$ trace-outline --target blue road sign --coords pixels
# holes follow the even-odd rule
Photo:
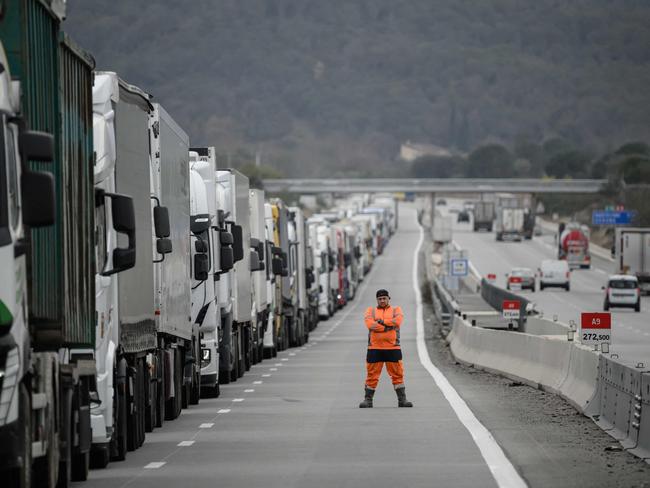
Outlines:
[[[468,259],[450,259],[450,271],[451,276],[455,276],[459,277],[468,275]]]
[[[632,210],[616,211],[608,211],[610,210],[598,211],[592,211],[592,225],[627,225],[631,224],[637,212]]]

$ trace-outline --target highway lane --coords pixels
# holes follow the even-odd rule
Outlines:
[[[470,259],[483,276],[489,273],[496,273],[498,286],[505,286],[506,280],[505,275],[514,267],[528,267],[536,271],[543,259],[554,259],[556,255],[553,236],[548,235],[521,242],[497,242],[493,233],[481,232],[472,232],[470,224],[458,223],[454,225],[454,240],[463,248],[468,250]],[[579,324],[580,312],[603,311],[604,291],[600,288],[606,284],[608,276],[614,272],[614,263],[595,257],[591,270],[576,270],[572,272],[570,293],[558,288],[550,288],[532,293],[528,291],[521,292],[537,304],[537,308],[550,318],[556,316],[560,322],[568,323],[572,320]],[[613,322],[613,344],[610,352],[618,354],[621,360],[632,365],[642,361],[646,366],[650,364],[650,297],[642,297],[641,313],[636,313],[631,309],[611,309]]]
[[[199,405],[184,411],[180,418],[147,435],[145,445],[122,462],[111,463],[106,470],[93,471],[85,487],[114,488],[130,486],[163,488],[189,485],[193,488],[208,487],[373,487],[497,487],[493,472],[508,469],[507,462],[491,460],[489,466],[475,442],[494,442],[489,434],[477,432],[475,423],[465,427],[449,400],[450,392],[437,387],[430,374],[420,362],[416,345],[416,299],[413,286],[413,254],[419,235],[412,206],[400,210],[400,229],[379,259],[355,301],[329,321],[321,323],[306,346],[280,353],[277,358],[256,365],[238,382],[223,386],[221,398],[201,401]],[[386,374],[382,376],[373,409],[358,409],[363,393],[367,334],[362,318],[365,307],[375,303],[374,295],[377,288],[389,288],[393,303],[403,306],[405,317],[402,335],[407,392],[415,407],[411,409],[396,409],[396,398]],[[495,444],[489,450],[490,455],[501,449]],[[463,422],[472,421],[466,411]]]

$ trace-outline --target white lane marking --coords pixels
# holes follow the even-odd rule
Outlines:
[[[255,391],[254,389],[245,389],[244,392],[247,393],[251,393]]]
[[[232,410],[230,409],[219,409],[217,413],[221,414],[228,413]]]
[[[289,356],[296,356],[296,353],[289,353]]]
[[[192,440],[188,441],[182,441],[177,444],[177,446],[182,447],[187,447],[191,446],[196,442]]]
[[[214,425],[214,423],[203,423],[199,425],[200,430],[201,429],[208,429],[213,427]]]
[[[289,359],[287,358],[282,358],[281,361],[289,361]]]
[[[161,462],[151,462],[144,466],[144,469],[156,469],[160,468],[166,464],[167,463],[163,461]]]
[[[516,470],[492,435],[487,429],[476,417],[465,402],[443,374],[431,361],[425,344],[422,299],[418,282],[418,267],[419,255],[423,242],[423,228],[418,224],[420,237],[414,253],[414,259],[412,273],[412,282],[416,303],[417,347],[419,358],[422,365],[430,374],[461,422],[470,434],[481,453],[497,484],[501,488],[523,488],[528,486]]]
[[[244,398],[236,398],[232,399],[232,402],[243,402],[244,400]]]
[[[275,363],[274,366],[279,367],[277,366],[282,366],[282,364],[280,363]]]
[[[263,383],[263,381],[261,381],[257,380],[259,381],[254,381],[253,384],[255,385],[259,385]]]
[[[595,268],[591,268],[596,272],[604,275],[608,275],[608,273],[601,269],[597,268],[593,267]]]
[[[270,377],[273,375],[269,374],[263,374],[262,377]]]
[[[279,369],[275,368],[269,368],[269,371],[276,371]]]

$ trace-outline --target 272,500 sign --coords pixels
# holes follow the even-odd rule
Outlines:
[[[595,312],[597,313],[581,313],[581,324],[580,337],[583,344],[593,345],[605,343],[611,344],[611,313]]]

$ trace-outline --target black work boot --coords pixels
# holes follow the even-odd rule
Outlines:
[[[413,407],[413,403],[407,400],[405,392],[405,386],[403,385],[399,385],[401,386],[395,388],[396,393],[398,398],[398,407]]]
[[[359,404],[359,408],[373,408],[373,399],[375,391],[375,390],[366,386],[365,389],[365,397],[364,401]]]

